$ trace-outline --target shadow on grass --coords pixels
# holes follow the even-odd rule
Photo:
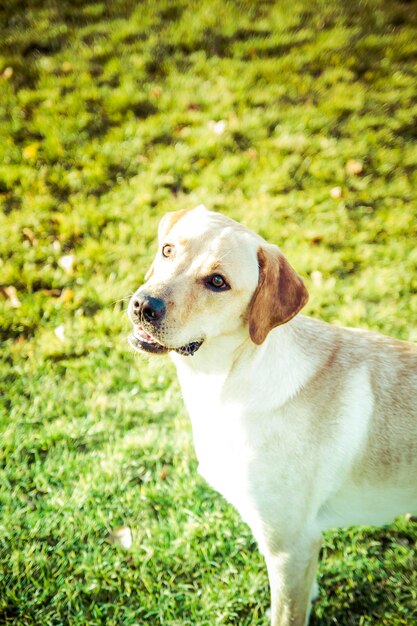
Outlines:
[[[397,618],[395,623],[410,624],[417,620],[417,606],[415,600],[414,584],[410,577],[410,573],[416,571],[417,561],[415,550],[415,524],[409,521],[404,528],[393,526],[374,529],[369,533],[365,532],[361,540],[366,546],[366,555],[358,556],[354,562],[350,553],[344,561],[344,547],[349,532],[340,540],[336,537],[337,549],[328,551],[328,555],[341,560],[329,571],[325,572],[320,582],[320,595],[313,609],[309,626],[330,626],[336,624],[340,626],[353,626],[369,624],[388,625]]]

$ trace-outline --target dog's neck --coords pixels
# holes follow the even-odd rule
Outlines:
[[[230,335],[216,338],[204,343],[194,356],[182,356],[171,352],[172,359],[176,367],[185,400],[190,395],[194,395],[197,387],[215,393],[221,393],[222,388],[232,389],[237,395],[249,393],[255,398],[260,392],[255,385],[257,378],[254,374],[259,367],[268,373],[262,377],[270,389],[274,389],[274,397],[280,404],[284,404],[300,390],[313,373],[317,364],[313,349],[303,334],[303,328],[308,325],[308,318],[300,316],[290,322],[273,330],[261,345],[255,345],[249,338],[247,328]],[[270,393],[267,388],[260,393]]]
[[[171,352],[170,355],[179,373],[184,370],[191,374],[212,376],[227,377],[233,365],[239,358],[242,353],[253,352],[256,348],[249,338],[247,332],[240,330],[229,335],[216,337],[204,342],[197,352],[191,356],[187,355],[181,355],[175,352]]]

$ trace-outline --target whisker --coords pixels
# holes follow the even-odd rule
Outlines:
[[[124,297],[121,298],[112,302],[113,305],[118,303],[121,302],[128,302],[131,298],[132,297],[134,292],[130,292],[129,294]]]

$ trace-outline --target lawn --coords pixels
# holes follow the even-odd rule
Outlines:
[[[162,1],[8,0],[0,6],[0,386],[0,624],[57,625],[266,626],[269,597],[266,570],[249,531],[232,509],[197,474],[190,427],[170,360],[134,355],[128,345],[127,298],[141,282],[154,252],[157,223],[165,212],[203,203],[240,221],[282,247],[307,284],[311,295],[306,313],[339,325],[359,326],[417,342],[417,2],[392,0],[338,1]],[[320,569],[320,593],[311,626],[410,626],[417,621],[417,523],[402,518],[384,529],[350,529],[326,534]]]

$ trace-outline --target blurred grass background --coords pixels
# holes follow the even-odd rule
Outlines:
[[[197,476],[189,424],[169,359],[148,359],[132,354],[125,341],[129,331],[124,300],[140,283],[152,257],[157,223],[164,212],[203,203],[240,221],[282,247],[306,281],[312,296],[307,313],[338,324],[362,326],[416,342],[417,267],[417,3],[413,0],[323,1],[154,1],[8,0],[0,6],[0,438],[0,624],[208,625],[218,624],[265,625],[269,598],[265,568],[249,532],[232,509]],[[348,530],[326,534],[320,573],[321,593],[312,618],[312,626],[411,626],[417,620],[417,525],[403,517],[389,528]],[[120,527],[133,537],[129,548],[110,541]]]

